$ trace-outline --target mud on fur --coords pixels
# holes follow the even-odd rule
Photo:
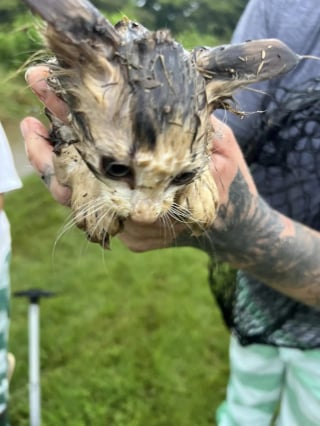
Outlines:
[[[188,224],[195,235],[200,234],[214,223],[218,202],[217,188],[209,171],[210,115],[215,108],[232,109],[232,94],[237,88],[286,73],[299,62],[300,57],[278,40],[258,40],[236,45],[221,46],[213,48],[198,47],[189,52],[173,39],[167,30],[149,31],[138,23],[125,19],[114,26],[90,3],[84,0],[23,0],[27,5],[46,22],[45,40],[54,57],[46,63],[50,69],[49,86],[69,105],[70,113],[66,124],[49,114],[52,125],[51,137],[55,153],[55,172],[60,183],[69,187],[72,193],[71,203],[75,224],[87,233],[89,239],[105,247],[109,247],[109,237],[117,234],[128,217],[141,222],[151,223],[159,219],[165,221],[170,217]]]

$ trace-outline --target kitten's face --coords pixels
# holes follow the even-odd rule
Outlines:
[[[180,45],[170,40],[168,33],[156,33],[144,41],[146,52],[136,43],[125,45],[119,52],[120,59],[113,69],[104,58],[94,69],[74,68],[65,72],[59,67],[55,85],[53,77],[52,84],[54,91],[62,88],[67,102],[71,107],[70,125],[77,141],[71,149],[66,148],[56,163],[57,176],[60,182],[68,185],[73,189],[71,202],[76,224],[85,230],[91,240],[108,246],[108,235],[115,235],[121,230],[124,220],[129,217],[138,222],[152,223],[160,218],[165,222],[169,217],[187,224],[196,233],[203,232],[214,221],[218,198],[215,184],[208,170],[207,139],[209,115],[209,107],[207,103],[205,82],[191,58]],[[138,56],[142,53],[141,61],[147,63],[131,65],[132,50]],[[74,149],[82,156],[76,162]],[[67,143],[67,138],[62,135],[61,139]]]
[[[94,108],[85,107],[86,113],[85,120],[88,131],[79,133],[80,142],[77,144],[77,148],[87,166],[99,182],[100,193],[106,197],[111,197],[112,204],[117,207],[119,216],[124,217],[129,216],[137,221],[146,222],[153,222],[171,209],[172,214],[177,215],[179,208],[175,203],[177,194],[197,178],[207,164],[206,143],[206,121],[196,116],[187,119],[183,122],[178,116],[174,106],[166,105],[166,124],[159,128],[157,122],[153,120],[151,108],[146,107],[146,99],[144,99],[145,111],[138,113],[132,109],[137,107],[135,101],[128,92],[121,100],[122,105],[114,114],[111,104],[115,98],[111,90],[106,98],[102,91],[99,96],[96,85],[95,96],[89,101],[91,89],[86,91],[87,95],[81,102],[94,102]],[[186,211],[181,211],[182,216],[186,217]],[[169,111],[171,107],[173,114]]]

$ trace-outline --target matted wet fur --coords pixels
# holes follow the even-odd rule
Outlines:
[[[89,239],[108,247],[109,239],[120,231],[126,218],[130,216],[133,220],[151,223],[160,218],[165,221],[169,216],[188,224],[195,235],[203,232],[214,223],[218,202],[217,188],[208,168],[211,135],[210,115],[215,108],[231,108],[229,102],[235,89],[285,73],[298,63],[299,57],[278,40],[262,40],[215,48],[199,47],[189,52],[173,39],[167,30],[149,31],[139,24],[126,19],[113,26],[86,0],[23,0],[46,21],[45,39],[55,58],[48,62],[51,72],[48,82],[53,89],[69,106],[71,111],[66,124],[49,115],[53,125],[51,136],[55,153],[55,172],[60,183],[72,189],[71,205],[75,224],[86,231]]]

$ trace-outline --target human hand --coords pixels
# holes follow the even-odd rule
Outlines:
[[[68,205],[70,197],[70,190],[59,184],[54,174],[53,159],[53,149],[49,142],[49,136],[47,128],[38,120],[32,117],[28,117],[22,120],[20,127],[22,135],[24,139],[26,152],[28,158],[31,164],[48,187],[54,198],[62,204]],[[46,82],[49,72],[48,66],[37,66],[29,69],[26,74],[26,79],[29,85],[32,90],[50,111],[63,121],[65,121],[68,113],[67,105],[53,93]]]

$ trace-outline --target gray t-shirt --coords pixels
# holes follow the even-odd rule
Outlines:
[[[287,137],[280,136],[284,125],[279,129],[279,138],[273,133],[274,139],[270,144],[260,141],[259,154],[249,160],[252,173],[260,193],[266,200],[273,207],[296,220],[320,230],[320,113],[317,122],[313,124],[311,137],[306,126],[301,129],[303,135],[290,147],[292,130],[288,130]],[[234,330],[242,344],[259,343],[296,347],[304,349],[320,348],[320,310],[313,309],[282,295],[240,271],[238,275],[233,312]],[[248,3],[235,31],[232,42],[237,43],[252,39],[277,38],[283,41],[298,54],[320,56],[320,0],[253,0]],[[308,59],[303,61],[292,71],[280,78],[255,85],[255,91],[246,89],[236,93],[236,100],[243,111],[250,113],[243,120],[232,114],[221,114],[233,130],[245,153],[252,143],[258,144],[256,136],[263,116],[255,111],[273,111],[275,98],[287,99],[291,92],[304,87],[304,83],[315,77],[320,77],[320,61]],[[276,161],[279,145],[286,143],[286,155]]]

